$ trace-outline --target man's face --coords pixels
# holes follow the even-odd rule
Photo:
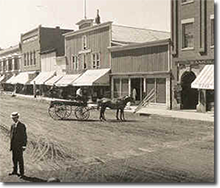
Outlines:
[[[12,120],[16,123],[18,121],[18,117],[13,117]]]

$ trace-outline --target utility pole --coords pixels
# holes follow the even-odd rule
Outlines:
[[[86,0],[84,0],[84,19],[86,19]]]

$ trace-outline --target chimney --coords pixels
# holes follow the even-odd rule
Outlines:
[[[97,8],[97,15],[95,19],[95,23],[98,24],[100,24],[100,20],[99,11]]]

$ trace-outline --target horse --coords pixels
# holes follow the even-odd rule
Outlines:
[[[135,100],[132,97],[126,96],[122,98],[112,99],[106,98],[98,99],[97,102],[98,106],[97,108],[98,110],[101,106],[100,115],[100,117],[99,118],[101,122],[102,120],[106,121],[105,116],[104,114],[107,107],[111,108],[109,109],[114,109],[118,110],[116,112],[116,116],[117,120],[125,121],[124,113],[124,109],[127,103],[129,102],[133,102]],[[120,120],[118,116],[119,112],[120,110]]]

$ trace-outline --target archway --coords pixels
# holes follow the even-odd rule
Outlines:
[[[196,105],[198,104],[198,90],[196,89],[192,89],[191,87],[191,83],[195,80],[196,76],[192,71],[188,71],[184,72],[181,78],[181,85],[182,89],[181,94],[181,109],[196,109]]]

